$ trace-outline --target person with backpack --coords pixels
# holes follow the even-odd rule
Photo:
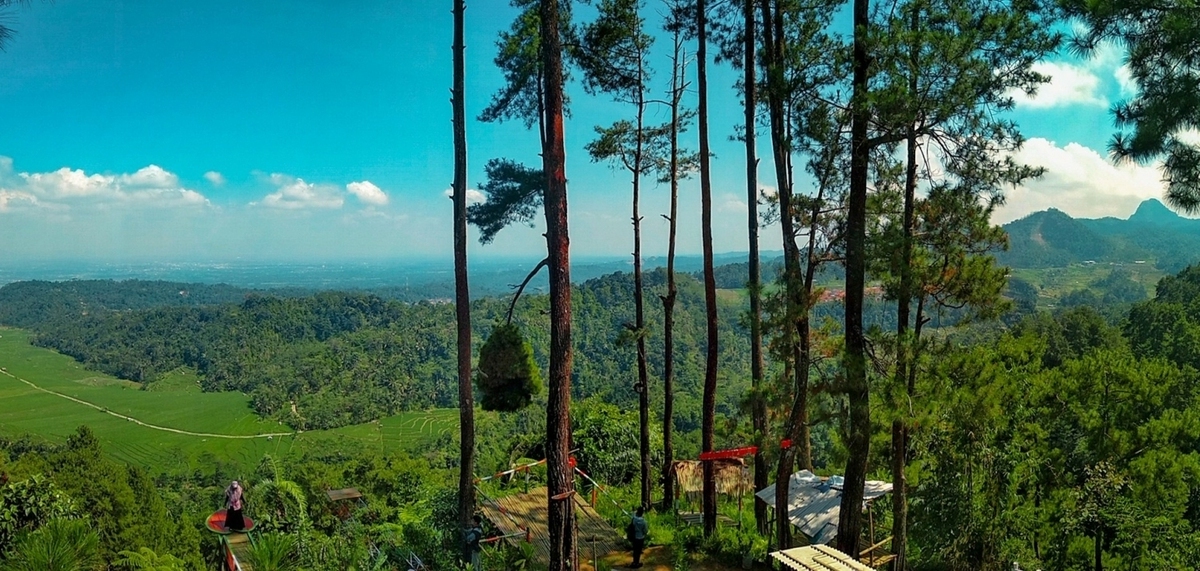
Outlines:
[[[644,508],[639,506],[626,529],[627,537],[632,546],[632,550],[633,560],[631,568],[638,568],[642,567],[641,558],[648,535],[648,524],[644,518]]]
[[[482,548],[481,543],[484,536],[482,528],[482,517],[476,514],[473,518],[473,525],[465,533],[465,539],[466,547],[470,560],[470,564],[473,571],[482,571],[481,554]]]

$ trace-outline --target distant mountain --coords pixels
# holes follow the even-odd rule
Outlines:
[[[1156,226],[1166,226],[1180,228],[1194,227],[1200,230],[1200,221],[1183,218],[1156,199],[1150,199],[1141,203],[1132,216],[1128,219],[1129,223]]]
[[[1010,237],[1010,250],[997,256],[1002,264],[1017,267],[1059,267],[1086,260],[1107,259],[1115,249],[1115,245],[1093,231],[1085,224],[1056,209],[1035,213],[1004,226]]]
[[[1174,273],[1191,264],[1200,262],[1200,221],[1180,216],[1155,198],[1143,202],[1128,219],[1109,217],[1097,219],[1077,219],[1055,209],[1035,213],[1004,225],[1010,237],[1010,250],[997,255],[998,260],[1005,265],[1022,268],[1060,267],[1076,263],[1096,262],[1149,263],[1168,273]]]

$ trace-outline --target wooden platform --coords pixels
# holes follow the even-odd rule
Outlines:
[[[226,510],[222,509],[215,512],[206,520],[206,526],[212,532],[220,534],[227,534],[239,532],[248,532],[253,530],[255,526],[255,522],[249,517],[243,516],[245,527],[241,530],[230,530],[225,525],[227,514]]]
[[[326,495],[331,502],[335,502],[347,500],[357,500],[363,497],[361,493],[355,488],[347,488],[343,489],[326,491]]]
[[[679,519],[689,525],[703,525],[703,514],[696,512],[682,512],[677,514]],[[734,519],[722,514],[718,514],[717,519],[718,526],[731,526],[735,524]]]
[[[875,571],[872,567],[868,566],[837,550],[825,545],[816,545],[797,548],[771,553],[772,557],[784,564],[787,568],[797,571]]]
[[[860,554],[860,561],[870,567],[875,568],[881,568],[887,565],[897,557],[894,554],[886,550],[881,546],[876,546],[865,551]]]
[[[509,496],[492,501],[482,502],[480,509],[484,517],[504,535],[508,536],[504,541],[516,546],[528,540],[534,547],[536,560],[543,564],[549,564],[549,543],[547,497],[547,488],[541,487],[526,493]],[[581,556],[594,548],[598,554],[603,555],[622,550],[621,537],[595,510],[575,494],[568,500],[574,503],[578,530],[577,539]]]
[[[230,553],[233,557],[232,571],[254,571],[249,563],[249,553],[251,546],[250,537],[244,533],[233,533],[226,536],[226,543]]]

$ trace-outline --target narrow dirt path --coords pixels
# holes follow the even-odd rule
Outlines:
[[[140,426],[161,431],[184,435],[213,438],[244,440],[273,437],[293,436],[296,432],[267,433],[252,435],[229,435],[188,431],[160,426],[144,422],[138,419],[114,412],[104,407],[61,393],[41,387],[32,382],[14,375],[6,371],[0,370],[0,373],[23,383],[38,391],[60,397],[91,408],[121,419],[135,423]]]

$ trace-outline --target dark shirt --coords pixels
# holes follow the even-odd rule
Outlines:
[[[466,544],[472,551],[477,552],[481,551],[481,541],[483,537],[483,531],[479,526],[475,526],[468,529],[465,535]]]
[[[630,529],[631,540],[644,540],[648,535],[648,524],[644,518],[636,515],[631,518]]]

